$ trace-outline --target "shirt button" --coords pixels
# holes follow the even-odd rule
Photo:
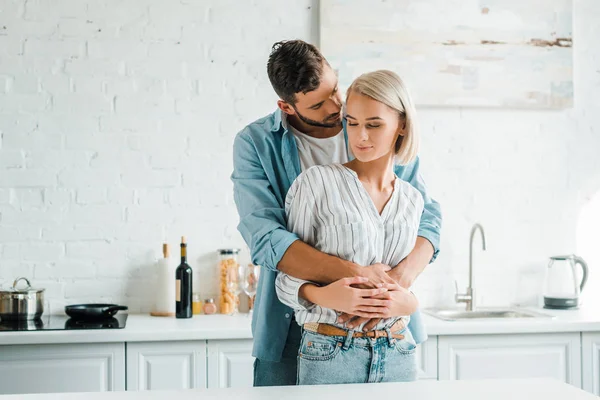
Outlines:
[[[285,318],[290,318],[290,314],[288,313],[286,313],[285,316]]]

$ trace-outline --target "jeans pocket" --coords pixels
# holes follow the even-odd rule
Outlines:
[[[395,345],[395,349],[399,352],[403,354],[412,354],[416,352],[417,345],[409,329],[405,328],[402,332],[399,332],[404,335],[404,339],[397,339]]]
[[[390,349],[391,351],[386,358],[384,376],[381,382],[408,382],[418,380],[418,369],[417,356],[414,349],[409,351],[401,350],[400,351],[397,346],[396,349]]]
[[[315,361],[326,361],[335,357],[340,351],[343,343],[332,337],[330,337],[305,331],[300,345],[299,357],[303,359]]]
[[[297,383],[300,385],[328,385],[337,384],[360,383],[367,382],[371,360],[371,354],[370,349],[362,348],[351,346],[347,349],[343,349],[343,345],[340,341],[340,344],[336,344],[336,349],[332,355],[327,357],[312,357],[301,355],[298,358],[298,375]]]

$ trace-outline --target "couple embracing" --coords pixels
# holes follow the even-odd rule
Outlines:
[[[412,381],[417,378],[416,346],[427,338],[418,307],[418,300],[410,290],[412,283],[438,253],[441,218],[439,204],[429,196],[419,171],[419,140],[415,109],[405,84],[395,72],[384,70],[366,72],[353,82],[342,100],[336,74],[316,47],[300,40],[276,42],[269,57],[267,71],[272,85],[279,98],[275,112],[248,125],[237,136],[234,143],[234,197],[240,218],[238,229],[251,250],[252,261],[262,267],[252,324],[254,343],[254,386],[263,386]]]

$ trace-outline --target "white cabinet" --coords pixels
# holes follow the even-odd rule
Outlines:
[[[162,390],[206,388],[206,341],[180,341],[178,342],[140,342],[127,344],[127,391],[146,390]]]
[[[583,384],[583,389],[596,395],[600,395],[600,333],[584,333],[582,335],[582,362]]]
[[[124,343],[98,343],[92,344],[21,345],[0,346],[0,394],[48,393],[81,392],[95,392],[125,390],[125,356]]]
[[[78,344],[34,345],[12,345],[0,346],[0,394],[83,392],[126,390],[173,390],[203,388],[252,387],[253,383],[252,339],[224,339],[218,340]],[[529,378],[548,377],[558,379],[596,394],[600,395],[600,333],[575,333],[433,336],[416,348],[420,379],[446,379]]]
[[[208,388],[247,387],[253,387],[253,367],[254,359],[252,356],[252,340],[210,340],[208,343]]]
[[[553,333],[551,334],[537,334],[440,336],[438,342],[439,379],[461,380],[466,379],[506,378],[533,378],[544,377],[555,378],[581,388],[581,366],[580,333]]]
[[[419,372],[418,379],[438,379],[438,359],[437,350],[438,346],[437,342],[438,340],[437,336],[430,336],[427,341],[417,346],[417,352],[416,350]]]

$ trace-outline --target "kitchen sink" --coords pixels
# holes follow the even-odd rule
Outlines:
[[[463,320],[496,319],[538,318],[554,318],[554,316],[528,310],[514,309],[479,309],[471,311],[452,309],[424,309],[423,311],[427,314],[439,319],[448,321]]]

